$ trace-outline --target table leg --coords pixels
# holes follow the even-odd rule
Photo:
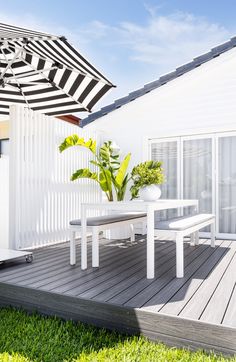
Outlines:
[[[153,279],[155,275],[155,254],[154,235],[154,211],[152,208],[148,208],[147,213],[147,279]]]
[[[81,207],[81,268],[82,270],[87,269],[87,226],[86,213],[86,209],[83,204]]]
[[[70,239],[70,265],[75,265],[76,263],[76,250],[75,239],[76,235],[74,234],[76,234],[74,230],[72,232],[71,230],[70,236],[71,234]]]

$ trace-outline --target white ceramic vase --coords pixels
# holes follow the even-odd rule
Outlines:
[[[140,189],[139,193],[140,197],[143,201],[155,201],[160,198],[161,194],[161,190],[159,186],[157,184],[153,184],[151,185],[145,186],[141,188]]]

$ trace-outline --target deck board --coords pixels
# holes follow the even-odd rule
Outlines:
[[[104,301],[106,302],[119,295],[126,290],[131,287],[136,283],[142,280],[146,279],[146,271],[144,267],[142,266],[141,270],[132,274],[131,273],[128,277],[124,277],[120,275],[117,279],[115,284],[111,287],[108,289],[105,285],[102,289],[101,287],[96,288],[96,292],[97,294],[92,298],[96,298],[96,300],[100,301]],[[156,254],[156,258],[158,255],[158,268],[163,268],[165,264],[169,261],[171,255],[172,257],[174,252],[172,245],[168,245],[170,246],[165,247],[165,249],[160,250],[160,248]],[[145,263],[144,259],[143,262]]]
[[[11,305],[48,314],[55,314],[64,318],[70,318],[108,328],[113,328],[130,333],[141,333],[152,339],[158,339],[168,344],[178,346],[187,346],[194,349],[203,348],[233,355],[236,351],[236,241],[217,240],[215,248],[210,248],[210,240],[202,239],[197,247],[190,246],[188,242],[184,243],[185,265],[185,277],[180,279],[175,279],[175,243],[163,240],[155,243],[155,278],[151,280],[146,280],[146,245],[144,237],[140,237],[135,243],[123,241],[114,241],[100,240],[100,268],[91,268],[91,242],[88,243],[88,269],[83,272],[80,268],[80,246],[77,247],[77,258],[78,262],[76,266],[69,266],[69,247],[68,243],[56,245],[34,251],[35,261],[30,265],[21,260],[0,265],[0,305]]]
[[[220,280],[230,261],[232,257],[235,252],[235,242],[231,247],[229,251],[225,256],[217,265],[213,272],[212,271],[209,277],[204,280],[200,287],[194,295],[194,296],[186,305],[181,312],[181,316],[189,318],[200,319],[200,318],[213,294],[216,290]],[[217,308],[214,308],[212,315],[217,312],[216,311]],[[233,281],[236,276],[232,275]],[[229,300],[225,296],[225,299]]]
[[[151,283],[147,284],[145,279],[144,282],[147,286],[145,287],[138,293],[124,303],[124,305],[131,307],[138,307],[140,308],[146,304],[153,296],[155,294],[160,291],[171,281],[176,279],[176,273],[175,252],[174,255],[171,259],[168,264],[165,265],[160,271],[160,275],[157,275],[158,277],[154,279]],[[188,244],[185,248],[185,269],[192,263],[197,256],[202,254],[205,250],[210,249],[208,245],[203,244],[201,248],[196,248],[192,247]],[[167,268],[169,263],[170,269]],[[139,285],[142,283],[138,283]]]
[[[159,311],[172,315],[179,315],[184,307],[187,303],[193,296],[195,292],[204,281],[204,280],[226,252],[227,248],[224,248],[224,242],[212,252],[210,247],[202,254],[193,261],[193,263],[189,264],[185,270],[185,274],[184,278],[178,279],[173,279],[166,287],[162,289],[160,293],[155,296],[143,307],[148,310]],[[229,245],[231,243],[226,243]]]
[[[127,248],[125,253],[123,252],[119,253],[114,253],[113,258],[109,255],[104,262],[101,258],[100,263],[104,266],[102,268],[94,269],[94,271],[91,267],[88,271],[84,271],[78,270],[76,275],[72,269],[67,274],[63,274],[62,278],[57,278],[57,276],[54,276],[53,281],[51,278],[49,284],[47,280],[45,284],[41,284],[40,287],[44,290],[52,290],[61,285],[66,285],[72,281],[75,281],[77,286],[79,281],[79,292],[83,288],[87,288],[88,284],[91,280],[93,283],[95,279],[100,278],[103,282],[105,278],[109,278],[111,275],[119,273],[121,271],[126,270],[128,264],[132,263],[136,263],[138,259],[142,257],[137,249],[133,252],[131,248]],[[70,289],[71,295],[77,295],[77,287]],[[36,287],[39,287],[37,283]],[[32,286],[34,287],[34,283]]]
[[[224,316],[223,323],[224,325],[234,327],[236,328],[236,282],[232,291],[232,295],[230,297],[229,303],[227,307],[226,312]]]
[[[235,284],[234,278],[232,278],[236,271],[236,253],[235,255],[236,250],[234,250],[234,254],[230,260],[228,266],[225,270],[219,283],[214,293],[208,303],[200,319],[207,322],[209,321],[213,323],[220,324],[222,323],[227,307],[229,301]]]
[[[93,288],[90,293],[92,298],[101,292],[105,291],[109,289],[118,284],[120,280],[127,280],[131,275],[132,277],[135,269],[136,271],[136,275],[140,275],[141,272],[142,277],[146,279],[145,257],[144,259],[142,253],[137,252],[134,256],[134,263],[132,266],[132,259],[129,259],[126,268],[115,268],[110,272],[105,274],[106,279],[99,283],[97,280],[92,279],[92,286]],[[160,260],[161,259],[160,255],[164,248],[165,254],[169,254],[168,253],[166,245],[161,245],[156,248],[156,258],[158,255]],[[78,287],[76,296],[85,297],[85,293]],[[86,286],[90,283],[86,283]],[[138,273],[139,269],[141,271]]]

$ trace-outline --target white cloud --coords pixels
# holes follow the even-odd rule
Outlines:
[[[129,91],[157,78],[161,75],[174,69],[182,64],[203,53],[208,51],[214,46],[226,41],[234,34],[233,30],[210,21],[206,18],[183,12],[177,12],[167,15],[161,15],[161,5],[153,8],[145,3],[146,17],[146,23],[124,22],[117,24],[104,23],[97,19],[87,23],[81,24],[77,27],[72,25],[64,26],[60,24],[51,23],[45,19],[40,19],[31,14],[26,14],[25,19],[16,16],[0,13],[1,21],[19,26],[56,34],[65,35],[82,53],[86,57],[105,74],[118,85],[118,88],[98,105],[109,103],[113,99],[124,95]]]
[[[100,63],[110,71],[110,77],[119,87],[114,91],[104,100],[98,106],[107,104],[114,99],[124,95],[150,81],[151,81],[202,54],[208,51],[213,47],[222,43],[234,35],[233,31],[216,23],[214,23],[203,17],[199,17],[192,14],[182,12],[178,12],[164,16],[160,14],[160,7],[155,8],[151,8],[146,5],[147,15],[147,22],[143,25],[133,22],[123,22],[117,25],[110,25],[95,21],[88,24],[82,28],[77,29],[78,38],[86,36],[86,45],[92,47],[95,45],[95,51],[100,55]]]
[[[208,50],[213,46],[218,44],[226,40],[230,37],[229,31],[225,28],[217,24],[211,23],[204,19],[196,17],[190,14],[182,13],[177,13],[169,16],[152,16],[147,25],[142,27],[131,23],[125,23],[121,24],[121,30],[124,35],[125,45],[129,46],[132,50],[131,59],[138,61],[157,65],[163,67],[163,65],[173,65],[174,61],[176,66]]]
[[[77,28],[70,28],[64,27],[59,24],[50,24],[46,21],[42,21],[32,14],[26,14],[24,21],[19,16],[5,14],[0,12],[1,22],[11,23],[18,26],[26,27],[55,34],[65,35],[75,44],[82,44],[90,54],[92,47],[99,51],[99,47],[103,49],[114,49],[113,56],[115,59],[121,52],[123,57],[125,51],[128,60],[134,62],[147,63],[153,66],[164,68],[168,66],[176,66],[208,50],[212,47],[225,41],[233,35],[228,29],[216,23],[213,23],[202,17],[198,17],[188,13],[179,12],[164,16],[159,14],[161,6],[151,7],[147,4],[144,4],[147,14],[147,21],[145,25],[140,25],[133,22],[123,22],[117,25],[112,26],[104,23],[98,20],[94,20]]]

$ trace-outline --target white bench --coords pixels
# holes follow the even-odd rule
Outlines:
[[[199,245],[199,230],[211,224],[211,247],[215,247],[215,215],[211,214],[196,214],[198,215],[186,216],[180,217],[162,221],[159,221],[155,230],[155,236],[159,236],[170,237],[174,239],[176,243],[176,277],[181,279],[184,275],[184,257],[183,238],[190,235],[191,245]]]
[[[130,240],[135,242],[134,224],[139,223],[146,221],[146,213],[136,212],[138,213],[127,213],[117,214],[102,216],[87,218],[87,231],[92,232],[92,267],[99,267],[99,232],[122,226],[130,225],[131,235]],[[76,232],[81,232],[81,219],[80,219],[70,221],[71,238],[70,239],[70,264],[75,266],[76,262],[76,249],[75,244]],[[87,255],[82,256],[88,261],[87,260]],[[81,265],[84,265],[82,261],[81,259]]]

